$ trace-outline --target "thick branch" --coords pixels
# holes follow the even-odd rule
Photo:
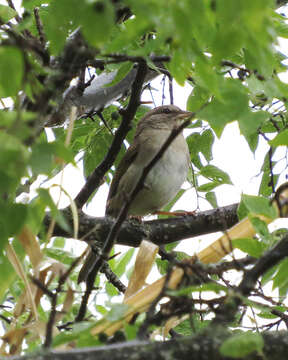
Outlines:
[[[123,223],[116,243],[129,246],[138,247],[143,239],[148,239],[158,245],[166,244],[177,241],[197,236],[226,230],[238,222],[237,211],[238,204],[231,205],[201,212],[191,216],[154,220],[146,221],[142,223],[131,220]],[[109,232],[115,220],[109,217],[92,217],[80,211],[79,216],[79,238],[87,242],[92,243],[97,242],[101,248]],[[53,235],[56,236],[73,237],[72,231],[68,233],[56,224]],[[65,210],[64,213],[73,230],[73,222],[71,214],[69,210]],[[49,226],[50,222],[48,214],[44,220],[45,226]]]
[[[128,359],[139,360],[147,359],[152,360],[166,360],[170,359],[179,360],[226,360],[230,359],[219,354],[219,348],[223,342],[228,337],[227,332],[222,333],[214,331],[211,335],[205,334],[192,337],[180,337],[169,341],[152,343],[144,341],[138,341],[123,343],[119,343],[111,345],[91,348],[77,349],[70,351],[54,351],[23,356],[10,357],[11,360],[81,360],[95,360],[105,360],[109,359],[118,360]],[[239,360],[254,360],[258,359],[281,360],[287,359],[288,347],[287,339],[288,333],[285,331],[271,332],[263,333],[264,344],[263,355],[260,356],[254,353],[248,356],[236,358]]]

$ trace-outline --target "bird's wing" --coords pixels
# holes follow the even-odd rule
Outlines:
[[[139,150],[139,146],[132,144],[128,149],[124,156],[120,162],[117,168],[112,181],[110,187],[107,199],[106,208],[106,212],[109,205],[109,201],[116,195],[118,186],[121,178],[127,171],[129,167],[137,155]]]

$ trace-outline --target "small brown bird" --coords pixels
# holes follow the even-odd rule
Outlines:
[[[187,118],[192,116],[192,112],[184,111],[173,105],[167,105],[154,108],[146,113],[144,117],[139,121],[133,142],[122,159],[116,171],[111,184],[106,205],[106,215],[117,217],[125,201],[138,182],[141,176],[144,167],[147,166],[159,151],[166,140],[169,136],[173,128],[177,127]],[[145,180],[144,185],[130,205],[128,215],[135,216],[142,216],[153,213],[159,210],[176,196],[187,176],[190,162],[190,156],[188,147],[182,131],[172,142],[162,156],[148,174]],[[92,268],[94,254],[90,253],[79,274],[78,282],[85,281]]]

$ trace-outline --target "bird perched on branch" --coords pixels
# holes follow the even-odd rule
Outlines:
[[[192,116],[192,112],[184,111],[173,105],[166,105],[157,107],[146,113],[137,126],[134,139],[132,144],[127,151],[117,168],[110,187],[106,207],[106,215],[114,217],[117,217],[124,203],[129,199],[128,195],[133,191],[141,176],[144,168],[148,165],[158,152],[171,133],[173,129],[179,127],[184,120]],[[128,212],[129,216],[142,216],[154,213],[162,208],[176,196],[187,176],[190,162],[190,156],[188,147],[182,131],[171,143],[164,153],[150,170],[144,182],[144,186],[137,194],[130,204]],[[91,270],[91,264],[93,260],[92,252],[87,258],[79,274],[78,281],[80,282],[86,279]]]

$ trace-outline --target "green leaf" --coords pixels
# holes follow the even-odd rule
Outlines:
[[[261,353],[264,346],[264,341],[262,335],[258,333],[254,333],[248,330],[247,332],[234,335],[230,337],[224,341],[220,348],[220,353],[225,356],[228,356],[234,358],[239,358],[244,357],[254,352]]]
[[[129,307],[129,305],[125,304],[112,304],[112,308],[111,309],[107,315],[106,319],[109,321],[114,322],[122,319]]]
[[[268,119],[270,115],[269,116],[268,112],[260,111],[257,112],[247,111],[247,113],[243,113],[239,118],[239,127],[241,132],[245,137],[245,138],[249,145],[251,150],[254,151],[256,150],[255,145],[254,136],[258,137],[258,131],[262,124]]]
[[[188,98],[186,108],[190,111],[195,112],[199,110],[203,104],[207,102],[210,96],[210,95],[209,91],[205,88],[196,85],[191,92]]]
[[[92,323],[87,321],[83,321],[80,323],[73,324],[72,330],[70,333],[66,332],[63,332],[59,334],[53,338],[53,347],[57,347],[68,342],[79,339],[82,335],[88,333],[90,334],[91,329],[96,325]],[[95,342],[95,338],[94,336],[94,340]]]
[[[50,208],[52,217],[56,220],[60,227],[66,231],[70,232],[70,227],[62,212],[58,210],[56,205],[55,205],[53,200],[48,190],[43,188],[38,188],[37,190],[39,197],[39,198],[42,202],[42,203]]]
[[[29,154],[27,150],[16,137],[10,135],[0,131],[0,154],[1,152],[0,161],[0,193],[9,192],[13,191],[19,184],[21,177],[25,174],[27,161],[29,156]]]
[[[105,85],[105,87],[109,87],[113,86],[121,81],[129,72],[133,67],[133,63],[131,62],[124,62],[120,67],[118,70],[116,75],[111,82]]]
[[[215,193],[216,192],[209,191],[211,192],[207,192],[205,195],[206,200],[210,203],[213,208],[217,208],[218,207],[217,200]]]
[[[215,139],[214,134],[211,129],[206,129],[201,135],[201,143],[200,148],[199,150],[201,151],[205,158],[208,162],[211,160],[212,160],[212,147]]]
[[[0,4],[0,17],[1,21],[5,23],[9,21],[11,19],[17,15],[17,12],[9,6],[7,6]]]
[[[262,255],[266,248],[266,246],[262,243],[256,239],[250,238],[241,238],[233,240],[233,247],[235,247],[248,254],[251,256],[258,258]]]
[[[205,131],[201,134],[195,132],[188,136],[186,139],[189,149],[189,151],[191,155],[191,161],[195,162],[196,160],[196,165],[199,169],[201,167],[198,163],[197,157],[200,152],[202,153],[207,161],[210,161],[212,158],[212,146],[214,142],[214,137],[213,132],[209,129]]]
[[[237,120],[242,116],[242,114],[249,111],[247,90],[240,82],[233,79],[225,79],[220,82],[221,86],[219,86],[220,91],[219,94],[215,93],[215,98],[205,107],[197,114],[200,119],[207,120],[215,132],[218,137],[220,137],[224,128],[227,123]]]
[[[175,79],[179,85],[184,86],[186,80],[189,75],[190,75],[192,66],[191,63],[187,57],[183,50],[181,47],[175,51],[170,62],[168,64],[167,62],[167,67],[171,74]]]
[[[285,287],[285,289],[288,285],[288,279],[287,275],[288,267],[288,260],[287,258],[280,262],[276,275],[275,273],[275,275],[273,279],[273,289],[277,288],[281,288]]]
[[[88,40],[90,44],[97,47],[98,46],[104,45],[109,38],[114,24],[114,9],[112,4],[110,1],[98,0],[86,0],[83,5],[83,0],[80,5],[81,9],[80,15],[78,21],[78,25],[81,25],[84,36]],[[79,3],[77,0],[76,2],[77,6]]]
[[[278,315],[272,314],[272,311],[275,310],[283,312],[283,315],[286,311],[286,308],[282,306],[276,306],[272,308],[270,308],[270,307],[264,310],[263,310],[259,313],[257,313],[257,317],[258,316],[264,319],[274,319],[278,318]]]
[[[193,328],[192,328],[190,319],[186,319],[176,326],[174,330],[179,334],[185,336],[190,336],[194,333]],[[193,324],[194,326],[194,323]]]
[[[133,248],[131,248],[123,254],[120,258],[119,260],[118,258],[114,268],[114,271],[117,276],[120,277],[125,273],[126,268],[130,261],[134,253],[135,249]]]
[[[158,258],[156,258],[155,262],[158,270],[161,275],[165,275],[167,272],[169,266],[169,262],[167,260],[163,260]]]
[[[180,242],[178,241],[176,241],[165,245],[165,249],[168,253],[169,252],[175,249],[176,246],[179,245]]]
[[[71,254],[70,252],[60,249],[54,248],[54,247],[52,248],[46,248],[45,250],[45,254],[49,257],[58,261],[66,265],[71,265],[73,261],[77,260],[76,259],[76,257],[72,255]]]
[[[283,145],[286,146],[288,146],[288,129],[285,129],[285,130],[279,133],[274,139],[269,142],[271,146],[275,146],[275,147]]]
[[[0,220],[0,251],[4,249],[7,243],[8,238],[18,234],[22,228],[25,223],[27,216],[28,211],[27,210],[27,206],[23,204],[13,204],[2,202],[0,204],[0,211],[1,215]]]
[[[139,328],[139,325],[137,324],[129,324],[125,323],[124,325],[124,329],[127,341],[129,341],[134,340],[137,336]]]
[[[111,297],[119,295],[119,293],[117,289],[116,289],[114,285],[109,282],[108,281],[105,285],[105,290],[107,294],[108,294],[110,298]]]
[[[206,291],[210,292],[214,292],[218,293],[222,291],[227,292],[227,288],[223,285],[216,283],[206,283],[199,286],[190,286],[176,290],[167,290],[167,293],[172,296],[179,296],[190,295],[194,292],[206,292]]]
[[[173,329],[180,334],[184,336],[189,336],[200,331],[209,325],[209,321],[203,319],[199,314],[195,313],[191,314],[190,318],[183,321]]]
[[[44,24],[45,32],[50,42],[50,49],[53,54],[58,53],[63,47],[70,32],[74,31],[77,27],[81,27],[81,32],[91,45],[96,46],[102,46],[109,39],[114,23],[114,11],[113,6],[110,2],[101,0],[86,0],[80,2],[77,0],[51,0],[49,6],[46,8],[41,8],[42,19]]]
[[[32,152],[30,160],[30,164],[34,175],[45,174],[49,175],[56,166],[58,166],[58,163],[62,161],[69,162],[74,162],[72,151],[65,146],[62,142],[58,141],[48,143],[44,143],[35,144],[32,149]]]
[[[113,139],[113,135],[105,133],[95,135],[93,134],[90,139],[90,142],[85,152],[84,157],[84,171],[85,177],[88,177],[91,173],[103,159],[105,155],[105,154],[108,150]]]
[[[210,191],[214,189],[218,186],[222,185],[223,184],[217,181],[213,181],[213,182],[206,183],[201,185],[197,187],[197,191],[202,192],[212,192]]]
[[[262,220],[257,217],[251,217],[250,215],[249,219],[256,231],[262,238],[266,237],[268,238],[269,236],[272,240],[272,236],[270,234],[267,224]]]
[[[228,174],[222,170],[217,167],[213,165],[208,165],[206,166],[201,168],[200,173],[203,176],[209,179],[211,179],[221,184],[232,184],[232,183]]]
[[[23,54],[18,48],[10,46],[4,46],[2,45],[0,49],[0,97],[4,97],[15,96],[21,88],[22,84],[24,68],[23,59]]]
[[[14,269],[7,257],[6,253],[2,252],[0,252],[0,280],[1,284],[0,291],[0,301],[3,302],[4,300],[4,295],[6,294],[7,288],[9,288],[13,282],[13,281],[16,277],[16,274]]]
[[[243,194],[241,200],[241,201],[247,209],[248,213],[252,215],[263,215],[273,219],[277,217],[277,213],[276,209],[272,206],[270,200],[266,198],[258,196],[247,195]]]

